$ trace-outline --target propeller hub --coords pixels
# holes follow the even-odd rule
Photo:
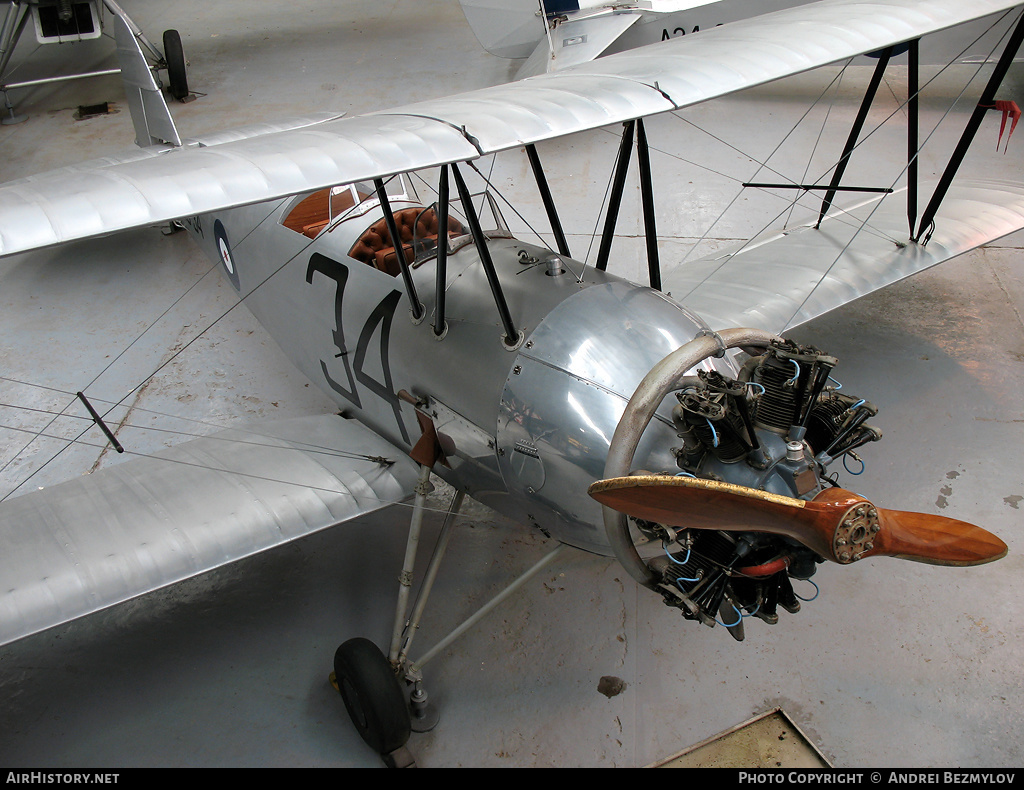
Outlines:
[[[858,560],[874,548],[873,538],[881,529],[877,509],[869,502],[865,500],[853,505],[847,510],[835,531],[833,539],[833,556],[839,564],[848,564]]]

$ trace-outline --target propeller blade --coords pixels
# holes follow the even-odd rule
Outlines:
[[[858,494],[839,488],[826,489],[810,502],[719,481],[660,475],[642,475],[596,481],[587,491],[602,504],[633,517],[670,526],[728,531],[755,531],[788,536],[828,559],[844,565],[871,556],[890,556],[937,565],[964,566],[988,563],[1004,556],[1008,548],[997,536],[975,525],[942,516],[878,508]]]

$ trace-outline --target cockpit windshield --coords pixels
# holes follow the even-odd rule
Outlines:
[[[283,221],[284,226],[312,238],[346,220],[363,215],[380,205],[375,186],[372,182],[357,182],[319,190],[297,201],[287,213]],[[412,185],[404,175],[399,175],[385,181],[385,188],[389,201],[397,203],[419,203]]]

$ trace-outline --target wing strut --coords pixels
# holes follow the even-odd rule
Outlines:
[[[816,227],[818,227],[830,208],[838,187],[844,174],[876,94],[893,51],[891,46],[884,49],[878,58],[875,70],[851,129],[841,157],[835,169],[821,207]]]
[[[653,192],[653,183],[648,144],[643,119],[639,119],[637,123],[638,162],[640,174],[642,204],[649,272],[650,288],[662,291],[660,261],[658,250]]]
[[[534,144],[527,144],[526,150],[538,187],[543,204],[560,254],[568,257],[572,257],[556,210],[545,174]]]
[[[595,266],[600,271],[606,270],[626,176],[630,158],[635,126],[635,121],[630,121],[625,123],[618,154],[609,201],[608,209],[597,260]]]
[[[929,203],[922,216],[914,241],[918,242],[933,223],[939,208],[980,127],[982,121],[987,111],[995,106],[995,93],[999,88],[1024,39],[1024,13],[1018,21],[979,101],[941,177]],[[922,244],[926,244],[931,234],[929,230]]]
[[[404,250],[404,246],[401,236],[398,231],[394,215],[391,209],[383,179],[377,178],[374,182],[378,198],[384,213],[384,217],[391,240],[396,253],[403,279],[411,305],[413,318],[418,322],[424,315],[424,308],[419,299]]]
[[[451,167],[456,185],[470,228],[471,233],[478,251],[505,333],[504,343],[506,348],[513,349],[519,346],[520,334],[513,322],[505,297],[501,288],[477,214],[473,206],[470,194],[457,164],[452,162]]]
[[[919,121],[919,38],[908,42],[908,128],[907,211],[910,235],[913,236],[917,218],[918,203]]]
[[[642,205],[650,282],[650,287],[656,290],[662,290],[653,193],[653,183],[648,144],[643,118],[625,123],[617,158],[601,242],[595,268],[604,271],[607,266],[628,168],[635,130],[636,134]]]
[[[442,339],[447,331],[445,316],[445,302],[447,279],[448,232],[449,216],[449,175],[447,166],[443,166],[440,170],[439,178],[438,223],[439,228],[436,267],[435,296],[435,313],[433,329],[436,338]]]

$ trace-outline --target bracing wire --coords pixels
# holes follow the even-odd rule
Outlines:
[[[194,337],[177,349],[140,382],[129,389],[121,399],[109,407],[102,415],[104,419],[133,394],[144,386],[221,321],[231,313],[293,261],[305,252],[314,241],[310,239],[298,252],[287,258],[264,278],[219,315]],[[92,427],[90,424],[73,439],[62,438],[67,444],[48,459],[37,467],[23,480],[1,498],[0,502],[6,501],[13,493],[26,484],[70,447],[79,442]],[[236,244],[241,244],[272,217],[276,210],[276,203],[261,220],[253,226],[252,230],[240,239]],[[7,468],[15,460],[33,443],[31,439],[0,471]],[[159,318],[148,325],[132,343],[136,342],[158,322]],[[113,360],[90,383],[94,383],[117,360]],[[173,308],[173,304],[162,313],[161,317]],[[184,293],[175,300],[175,304],[186,295]],[[216,267],[214,264],[200,280]],[[49,429],[56,417],[43,430]],[[63,411],[70,407],[70,401]],[[196,286],[195,282],[188,290]]]
[[[125,454],[131,457],[149,459],[165,463],[191,467],[212,472],[221,472],[251,479],[314,490],[326,493],[352,495],[348,489],[312,485],[307,481],[295,481],[215,466],[179,458],[171,458],[161,455],[130,450],[126,450]],[[414,503],[381,499],[361,491],[359,495],[361,500],[378,502],[384,505],[395,505],[412,509]],[[78,439],[77,444],[104,450],[107,444]],[[41,435],[33,430],[0,424],[0,429]],[[424,506],[425,511],[441,514],[447,514],[447,508],[436,508]],[[42,434],[41,437],[63,441],[68,441],[64,437]],[[370,457],[364,457],[367,462],[379,465],[381,460]]]
[[[837,207],[833,209],[839,213],[830,214],[830,220],[856,229],[856,231],[830,266],[827,271],[831,271],[841,258],[849,246],[859,233],[869,233],[899,246],[903,244],[890,235],[870,225],[871,218],[883,201],[876,199],[871,199],[865,203],[875,202],[874,206],[866,218],[859,220],[849,220],[843,219],[849,212]],[[963,87],[956,99],[940,118],[921,144],[921,149],[925,146],[951,112],[956,103],[963,95],[969,86],[977,76],[984,64],[984,59],[975,74]],[[902,103],[882,121],[859,139],[854,150],[865,142],[898,113],[903,111],[910,99],[908,96],[908,100]],[[961,52],[961,56],[1008,17],[1011,12],[1007,12],[994,21],[971,42],[966,45]],[[745,242],[741,250],[746,247],[749,243],[770,228],[784,214],[792,210],[788,204],[785,210],[768,221],[760,231],[752,235],[750,239]],[[686,295],[678,295],[677,298],[683,299],[706,282],[724,265],[728,258],[726,258],[702,278],[700,282],[694,284]],[[919,94],[952,65],[947,64],[917,89]],[[909,167],[909,163],[902,168],[890,186],[894,187],[904,175]],[[990,57],[1009,33],[1008,29],[1000,37],[989,53]],[[813,293],[813,291],[805,297],[804,301],[789,320],[792,321]],[[806,195],[802,194],[793,201],[794,205],[806,199]],[[658,151],[671,157],[687,161],[668,152]],[[693,124],[697,128],[714,138],[714,135]],[[749,157],[749,155],[733,147],[733,149]],[[960,55],[952,61],[954,62],[959,59]],[[866,204],[862,203],[856,208]],[[826,175],[831,168],[825,172]],[[737,181],[740,179],[731,179]],[[737,251],[732,254],[735,255]]]

